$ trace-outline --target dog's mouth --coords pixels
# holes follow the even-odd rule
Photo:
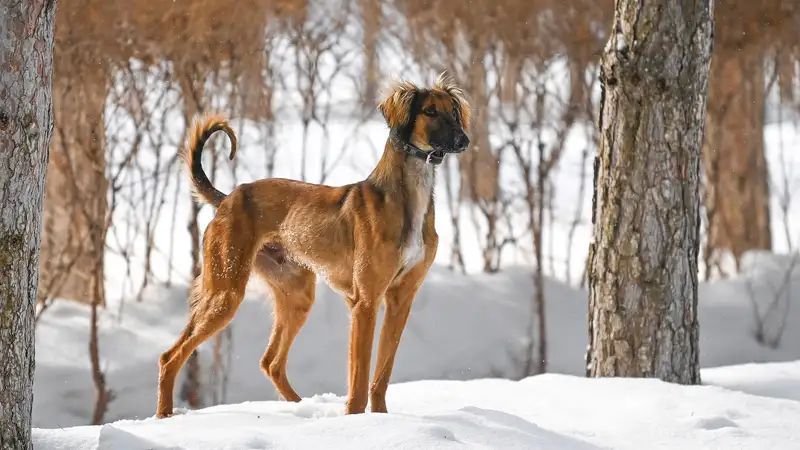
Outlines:
[[[426,162],[434,164],[440,164],[445,158],[447,154],[456,154],[460,153],[464,151],[463,149],[455,149],[449,148],[435,147],[427,153]]]

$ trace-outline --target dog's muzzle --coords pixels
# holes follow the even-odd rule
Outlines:
[[[468,148],[470,141],[467,135],[463,132],[458,132],[458,133],[455,139],[455,151],[452,153],[460,153],[464,151]]]
[[[430,152],[430,154],[436,154],[436,156],[443,158],[446,154],[450,153],[454,154],[461,153],[467,150],[470,143],[468,136],[464,132],[460,130],[456,130],[452,148],[449,146],[445,147],[441,147],[435,146],[433,151]]]

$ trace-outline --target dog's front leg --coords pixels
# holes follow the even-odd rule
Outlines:
[[[386,400],[386,394],[394,363],[395,357],[403,331],[408,319],[416,288],[407,285],[389,290],[386,296],[386,306],[383,324],[379,339],[377,359],[374,377],[370,390],[370,404],[372,412],[381,413],[387,413]]]
[[[374,332],[376,325],[376,318],[379,305],[378,298],[359,294],[352,300],[349,357],[349,391],[346,405],[345,414],[356,414],[363,413],[367,407],[370,367]]]

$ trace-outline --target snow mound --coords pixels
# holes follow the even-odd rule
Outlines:
[[[222,405],[194,411],[176,410],[176,416],[166,419],[123,420],[99,426],[58,429],[34,429],[35,448],[42,450],[81,449],[123,450],[312,449],[531,449],[645,449],[668,448],[695,449],[793,449],[800,440],[800,404],[796,399],[796,386],[774,383],[800,371],[800,362],[777,364],[734,366],[707,371],[710,382],[721,381],[737,390],[716,386],[682,386],[649,379],[590,379],[567,375],[546,374],[517,381],[490,379],[463,381],[418,381],[391,385],[386,399],[391,413],[344,416],[344,398],[330,394],[317,395],[295,403],[268,401]],[[777,386],[765,395],[753,395],[761,384]]]
[[[800,401],[800,362],[775,362],[773,363],[749,364],[705,369],[702,373],[704,383],[711,384],[760,396],[789,399]]]

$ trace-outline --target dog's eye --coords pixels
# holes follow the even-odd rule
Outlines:
[[[436,109],[430,105],[423,110],[423,112],[426,116],[433,117],[436,115]]]

